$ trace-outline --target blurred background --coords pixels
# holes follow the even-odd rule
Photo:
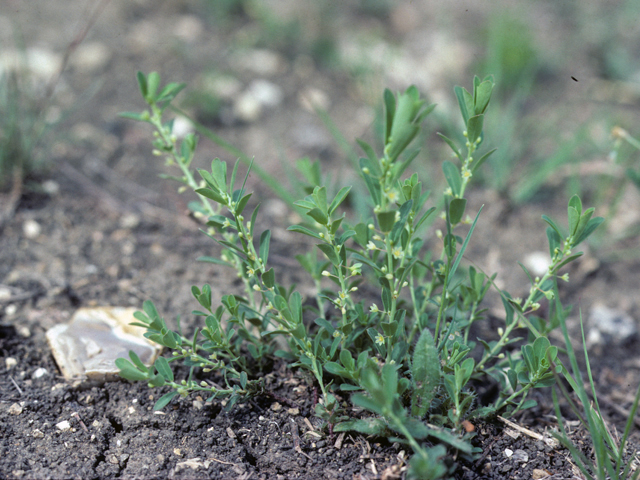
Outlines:
[[[197,164],[204,167],[214,156],[233,161],[241,153],[274,176],[296,180],[291,168],[300,158],[318,159],[333,188],[359,180],[349,165],[360,154],[354,140],[359,137],[380,146],[382,89],[403,90],[413,83],[437,108],[427,121],[416,166],[423,181],[436,193],[442,186],[441,162],[451,154],[436,132],[461,140],[462,125],[453,89],[455,84],[471,88],[473,76],[493,75],[496,87],[485,125],[486,145],[497,149],[475,182],[477,202],[498,205],[487,213],[489,221],[519,230],[525,226],[508,218],[527,218],[529,206],[539,220],[539,208],[565,213],[568,196],[576,192],[609,221],[591,243],[606,260],[636,260],[640,254],[637,236],[640,224],[640,144],[633,140],[640,137],[640,2],[611,0],[515,2],[349,0],[340,2],[285,0],[133,0],[126,2],[71,0],[65,2],[5,0],[0,6],[0,183],[4,192],[11,192],[19,175],[23,192],[57,188],[56,177],[73,179],[61,186],[74,190],[83,179],[126,202],[142,196],[161,208],[178,209],[168,187],[157,175],[167,170],[151,153],[149,128],[118,117],[121,111],[140,111],[144,106],[135,81],[135,70],[158,71],[164,80],[188,83],[176,105],[219,137],[202,140]],[[179,135],[195,128],[185,117],[179,117],[175,125]],[[263,197],[274,195],[257,181],[254,186]],[[525,239],[507,239],[521,247],[533,246]],[[533,247],[545,248],[542,226],[540,240]]]

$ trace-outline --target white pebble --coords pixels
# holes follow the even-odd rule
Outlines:
[[[20,336],[24,338],[28,338],[31,336],[31,332],[29,328],[25,326],[22,326],[18,327],[17,332]],[[13,305],[9,305],[5,310],[5,311],[8,315],[12,315],[17,309],[18,308]],[[10,313],[9,312],[9,307],[12,307],[11,306],[16,308]]]
[[[510,448],[509,450],[508,448],[504,450],[504,455],[508,458],[510,458],[513,454],[514,453]]]
[[[56,427],[57,428],[62,431],[69,431],[71,428],[70,422],[66,420],[61,422],[60,422],[55,425]]]
[[[38,237],[41,233],[42,229],[39,223],[34,220],[29,219],[25,221],[23,225],[23,233],[27,239],[34,239]]]
[[[5,365],[7,370],[11,370],[13,367],[17,365],[17,361],[15,358],[11,357],[6,357],[5,360]]]
[[[52,180],[47,180],[43,182],[41,186],[44,192],[52,196],[58,194],[60,190],[60,186],[56,181]]]
[[[48,370],[46,368],[40,367],[32,374],[32,379],[38,379],[43,377],[48,374]]]

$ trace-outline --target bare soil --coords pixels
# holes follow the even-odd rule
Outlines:
[[[236,66],[242,55],[231,48],[239,33],[211,22],[198,2],[137,2],[109,3],[86,39],[106,45],[111,56],[98,71],[71,65],[62,78],[68,92],[96,91],[88,100],[73,96],[77,111],[63,123],[56,143],[47,150],[51,167],[45,176],[28,179],[17,207],[0,232],[0,284],[10,295],[0,298],[0,478],[81,478],[370,479],[403,479],[408,452],[402,445],[354,434],[332,435],[314,415],[315,386],[310,378],[275,361],[269,371],[263,371],[267,393],[226,413],[219,402],[207,403],[196,397],[173,402],[159,414],[151,409],[163,392],[123,381],[79,391],[64,383],[44,338],[47,328],[69,319],[78,306],[139,306],[151,298],[169,321],[181,315],[183,328],[194,330],[197,320],[189,314],[196,305],[190,294],[191,285],[211,284],[217,298],[239,286],[229,272],[194,261],[198,256],[215,254],[217,247],[198,231],[199,225],[186,215],[188,197],[176,193],[175,186],[156,177],[164,168],[150,153],[148,128],[117,118],[117,112],[142,108],[134,81],[134,70],[159,70],[168,81],[191,81],[211,65],[233,72],[245,86],[258,76],[255,70]],[[339,172],[344,156],[315,114],[302,108],[298,95],[310,86],[323,90],[331,100],[329,112],[348,139],[367,135],[372,115],[360,115],[364,103],[362,90],[346,71],[314,67],[310,75],[295,60],[301,52],[284,53],[285,66],[269,76],[284,91],[284,100],[253,122],[225,121],[224,113],[211,122],[217,132],[240,147],[273,174],[282,176],[289,160],[307,155],[321,159],[328,171]],[[528,252],[547,249],[541,213],[560,219],[566,217],[564,190],[548,189],[532,204],[516,208],[490,191],[477,189],[471,193],[470,208],[486,205],[468,254],[485,270],[499,272],[498,281],[515,294],[527,292],[527,279],[516,264]],[[455,479],[581,478],[565,449],[550,446],[524,433],[516,434],[497,419],[491,423],[476,423],[474,444],[483,452],[472,463],[461,461]],[[636,238],[589,253],[570,272],[571,282],[563,288],[566,301],[577,305],[571,317],[572,329],[577,328],[578,308],[587,313],[598,302],[638,315],[638,260],[610,261],[601,252],[638,247]],[[638,382],[640,341],[634,337],[622,345],[604,345],[590,353],[601,403],[612,428],[620,428]],[[60,31],[73,32],[85,2],[29,2],[29,7],[13,0],[0,7],[1,18],[17,24],[35,45],[61,53],[71,38],[58,35]],[[305,286],[304,276],[298,272],[292,252],[305,252],[309,243],[284,230],[294,220],[280,201],[269,198],[270,192],[251,175],[249,184],[264,203],[260,227],[273,229],[271,263],[287,275],[286,282]],[[538,406],[511,420],[540,434],[557,425],[548,391],[535,391]],[[200,18],[204,30],[192,39],[175,34],[175,24]],[[234,161],[233,157],[216,145],[203,141],[199,161],[203,166],[215,156]],[[360,26],[385,22],[345,7],[345,21]],[[498,300],[489,298],[492,313],[481,333],[490,335],[499,325]],[[572,423],[572,437],[589,452],[589,439],[582,429]],[[46,178],[56,181],[60,192],[47,194],[37,187]],[[234,16],[234,28],[249,28],[250,18]],[[55,425],[68,420],[71,428],[63,432]],[[15,366],[5,363],[9,357],[18,360]]]

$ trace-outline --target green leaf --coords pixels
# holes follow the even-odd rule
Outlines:
[[[351,399],[352,403],[357,406],[382,416],[383,406],[373,399],[363,394],[358,393],[353,395]]]
[[[444,135],[438,132],[437,135],[446,142],[453,151],[457,158],[462,161],[461,155],[455,143],[450,139]]]
[[[345,217],[344,213],[343,216],[339,218],[332,221],[331,222],[329,228],[329,233],[334,236],[337,232],[339,228]]]
[[[132,381],[138,381],[145,380],[149,377],[146,373],[142,372],[135,367],[130,361],[123,358],[119,358],[115,360],[115,364],[119,369],[118,375],[123,378]]]
[[[437,349],[432,335],[429,330],[425,328],[422,332],[415,347],[411,367],[411,373],[413,385],[413,393],[411,401],[411,411],[412,415],[418,418],[423,418],[426,414],[435,396],[436,389],[440,382],[440,361]]]
[[[363,172],[363,177],[365,181],[368,190],[375,205],[380,205],[381,199],[381,192],[380,185],[372,176],[367,174]]]
[[[269,270],[262,274],[262,281],[266,287],[270,289],[274,287],[275,285],[275,273],[273,268],[270,268]]]
[[[346,230],[337,240],[336,238],[336,243],[339,245],[343,245],[348,239],[356,235],[356,232],[353,230]]]
[[[579,216],[583,215],[582,214],[582,203],[578,195],[573,195],[570,199],[568,203],[568,208],[574,208]]]
[[[341,422],[336,425],[333,430],[335,432],[355,431],[366,435],[379,436],[384,436],[389,431],[385,421],[380,418],[367,418],[365,419],[354,419]]]
[[[481,115],[476,115],[471,117],[468,122],[467,129],[467,137],[469,142],[474,143],[477,138],[481,136],[483,129],[483,125],[484,115],[480,114]]]
[[[323,211],[316,207],[307,212],[307,215],[311,217],[317,222],[322,225],[326,226],[328,224],[328,220],[329,220],[327,216]]]
[[[378,223],[382,232],[387,233],[391,231],[395,222],[395,217],[396,211],[389,211],[385,212],[381,212],[377,214]]]
[[[467,90],[457,85],[454,89],[458,102],[461,113],[463,117],[465,128],[467,126],[469,119],[474,113],[473,102],[473,97]]]
[[[174,336],[174,332],[170,331],[167,332],[167,333],[163,335],[161,344],[168,347],[168,348],[175,349],[177,345],[176,339]]]
[[[479,210],[473,222],[458,254],[454,263],[451,268],[449,274],[449,278],[452,278],[456,271],[459,265],[466,250],[469,241],[474,230],[480,214],[484,206],[483,204]]]
[[[478,85],[474,90],[474,111],[476,115],[484,114],[487,108],[491,98],[493,87],[493,82],[490,80],[485,80]]]
[[[345,200],[349,193],[352,187],[349,186],[341,188],[332,201],[328,209],[328,215],[332,215],[336,208]]]
[[[451,258],[455,255],[456,251],[456,239],[455,235],[451,234],[444,235],[443,242],[445,251],[447,258]]]
[[[555,229],[551,227],[547,227],[546,232],[548,240],[549,246],[550,255],[552,259],[555,257],[556,251],[560,249],[561,245],[561,238],[559,234]]]
[[[559,264],[558,264],[554,270],[554,272],[558,272],[562,267],[566,265],[580,257],[584,255],[584,253],[583,252],[579,252],[565,259]]]
[[[171,400],[177,395],[178,395],[178,392],[174,390],[174,391],[168,393],[162,396],[155,404],[153,408],[154,412],[160,410],[170,403]]]
[[[359,139],[356,139],[357,142],[362,149],[365,153],[371,165],[376,165],[378,162],[378,160],[374,150],[369,144]]]
[[[422,452],[414,454],[409,460],[408,477],[406,478],[431,480],[445,477],[448,471],[447,464],[442,460],[446,455],[446,448],[442,445],[437,445]]]
[[[314,320],[314,321],[317,325],[323,328],[328,332],[330,336],[332,336],[336,329],[326,319],[319,317]]]
[[[335,251],[333,246],[325,243],[321,244],[316,245],[326,256],[333,265],[336,266],[340,265],[340,260],[338,256]]]
[[[170,101],[174,98],[186,87],[186,83],[177,83],[173,82],[166,85],[161,91],[158,95],[156,102]]]
[[[577,230],[580,219],[580,213],[573,207],[569,206],[568,209],[569,234],[571,236],[575,235]]]
[[[251,193],[244,195],[238,202],[236,206],[235,213],[235,215],[241,215],[246,207],[248,201],[252,195]]]
[[[412,210],[413,200],[408,200],[399,208],[400,218],[394,224],[389,236],[392,242],[397,243],[404,229],[409,216]],[[395,220],[395,213],[394,218]]]
[[[154,364],[155,367],[162,377],[168,382],[174,382],[174,376],[171,368],[166,358],[162,357],[158,357]]]
[[[148,100],[156,101],[156,94],[158,87],[160,83],[160,75],[156,72],[151,72],[147,78],[147,94]]]
[[[467,200],[463,198],[454,198],[451,202],[449,206],[449,216],[451,224],[454,225],[458,224],[461,221],[465,211]]]
[[[562,238],[564,236],[563,235],[560,229],[557,225],[552,219],[545,215],[542,215],[542,219],[554,230],[555,230],[558,235],[558,237]]]
[[[517,263],[519,264],[527,276],[529,280],[532,285],[534,284],[534,280],[528,269],[525,267],[526,266],[519,261]]]
[[[314,200],[315,205],[326,215],[328,210],[327,201],[327,194],[326,187],[322,186],[323,187],[316,186],[314,188],[312,196]]]
[[[295,225],[288,227],[287,230],[304,234],[310,236],[319,240],[324,240],[318,233],[304,226],[300,225]]]
[[[383,98],[385,109],[385,128],[383,141],[384,145],[388,144],[392,129],[393,125],[393,120],[395,115],[396,107],[396,102],[395,97],[389,89],[384,90]]]
[[[143,121],[148,123],[149,122],[148,118],[144,117],[142,114],[134,112],[121,112],[117,115],[123,118],[126,118],[138,121]]]
[[[604,221],[604,217],[596,217],[591,219],[590,219],[585,228],[578,238],[574,240],[574,246],[578,245],[589,237],[598,226]]]
[[[259,244],[259,257],[262,261],[262,263],[266,268],[268,258],[270,242],[271,234],[271,230],[266,230],[261,233]]]
[[[139,71],[137,71],[136,76],[138,84],[141,94],[146,101],[147,99],[147,91],[148,93],[147,85],[147,81],[145,76],[143,72]]]
[[[137,368],[138,369],[144,373],[148,373],[150,371],[149,370],[146,365],[142,362],[136,353],[132,350],[129,351],[129,356],[132,362]]]
[[[448,184],[452,191],[454,197],[459,197],[462,181],[459,170],[451,161],[445,160],[443,163],[442,167],[445,178]]]
[[[227,205],[227,201],[223,198],[219,192],[214,190],[210,188],[199,188],[195,190],[196,193],[212,200],[222,205]]]
[[[391,311],[392,303],[392,296],[391,292],[389,288],[384,287],[382,290],[382,300],[383,306],[385,311],[389,312]]]
[[[340,360],[343,366],[347,369],[351,371],[353,371],[356,369],[356,365],[354,360],[350,351],[346,349],[342,349],[340,352]]]
[[[496,147],[485,154],[478,160],[474,162],[471,171],[473,174],[497,149]]]
[[[220,191],[227,191],[227,166],[226,162],[221,161],[219,158],[215,158],[212,162],[211,167],[211,176],[215,182],[216,185]]]
[[[436,207],[431,207],[430,209],[426,211],[416,224],[415,226],[415,230],[417,230],[428,218],[436,209]]]
[[[324,365],[324,369],[331,374],[339,376],[345,378],[350,379],[351,377],[348,370],[347,370],[342,366],[335,362],[326,362]]]

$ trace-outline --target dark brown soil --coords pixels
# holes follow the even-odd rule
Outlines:
[[[226,413],[219,402],[207,403],[197,396],[173,402],[160,414],[151,408],[164,391],[150,390],[145,385],[117,382],[77,391],[64,382],[45,342],[45,330],[68,319],[79,306],[141,306],[144,300],[152,299],[169,322],[180,315],[184,329],[196,328],[190,286],[211,283],[216,299],[238,286],[227,271],[194,261],[198,256],[214,254],[218,249],[186,214],[188,197],[176,193],[175,186],[156,178],[165,169],[150,153],[148,128],[117,118],[117,112],[142,108],[134,82],[134,70],[160,70],[168,81],[191,81],[210,68],[233,72],[245,85],[260,75],[236,65],[242,54],[234,47],[253,31],[251,18],[239,13],[225,26],[211,20],[198,1],[158,2],[139,0],[109,4],[86,39],[106,45],[112,54],[101,68],[89,72],[73,65],[63,76],[65,87],[76,95],[71,103],[79,108],[59,129],[55,144],[37,151],[46,154],[51,167],[44,177],[29,179],[15,211],[0,233],[0,285],[10,295],[0,298],[0,478],[79,478],[370,479],[404,479],[409,453],[403,446],[355,434],[332,435],[314,415],[314,386],[309,378],[278,363],[264,374],[267,393]],[[369,135],[372,117],[360,113],[369,100],[364,81],[348,70],[317,66],[305,72],[311,47],[300,46],[280,49],[285,65],[269,78],[283,89],[285,100],[254,122],[225,121],[225,113],[213,115],[214,128],[273,174],[281,176],[288,168],[281,158],[294,159],[306,155],[321,159],[327,171],[340,172],[344,157],[315,114],[302,109],[297,96],[309,86],[323,90],[331,100],[329,112],[347,139]],[[489,190],[471,191],[470,208],[486,205],[468,253],[484,270],[498,272],[498,282],[515,294],[526,295],[528,282],[516,263],[528,252],[547,249],[541,213],[560,219],[566,216],[566,192],[550,189],[529,206],[513,207]],[[474,444],[481,452],[473,462],[460,461],[454,478],[477,479],[581,478],[565,449],[549,446],[525,433],[516,434],[498,420],[476,424]],[[598,302],[638,315],[638,260],[608,261],[604,254],[638,247],[637,237],[609,244],[588,254],[570,272],[572,282],[563,288],[565,298],[577,306],[569,321],[575,332],[579,308],[585,313]],[[590,353],[601,402],[611,426],[621,428],[638,382],[640,341],[633,339],[621,346],[606,345]],[[33,44],[60,54],[71,40],[75,24],[82,16],[83,1],[23,3],[12,0],[0,6],[0,16],[19,28]],[[273,229],[271,263],[286,274],[285,283],[307,285],[291,254],[310,248],[304,239],[283,230],[294,220],[280,201],[269,199],[270,192],[251,175],[249,182],[263,204],[261,227]],[[387,27],[395,41],[408,41],[411,35],[372,12],[344,6],[340,23],[368,30]],[[535,391],[539,406],[511,420],[541,434],[557,426],[548,391]],[[190,16],[202,20],[204,30],[187,42],[167,32]],[[198,161],[204,166],[214,155],[233,162],[234,158],[217,146],[203,141]],[[575,424],[571,424],[573,438],[589,451],[589,436]],[[54,179],[61,191],[47,195],[37,188],[44,178]],[[468,76],[451,80],[446,75],[438,79],[437,88],[464,82]],[[97,92],[86,101],[77,96],[98,82]],[[499,325],[496,319],[481,327],[488,334]],[[29,235],[28,222],[37,223],[40,233]],[[72,429],[63,432],[55,425],[68,420]],[[6,358],[16,358],[18,364],[8,369]],[[488,307],[498,307],[496,298],[488,298]],[[35,379],[34,373],[43,367],[47,373]],[[568,118],[574,105],[566,105]]]

